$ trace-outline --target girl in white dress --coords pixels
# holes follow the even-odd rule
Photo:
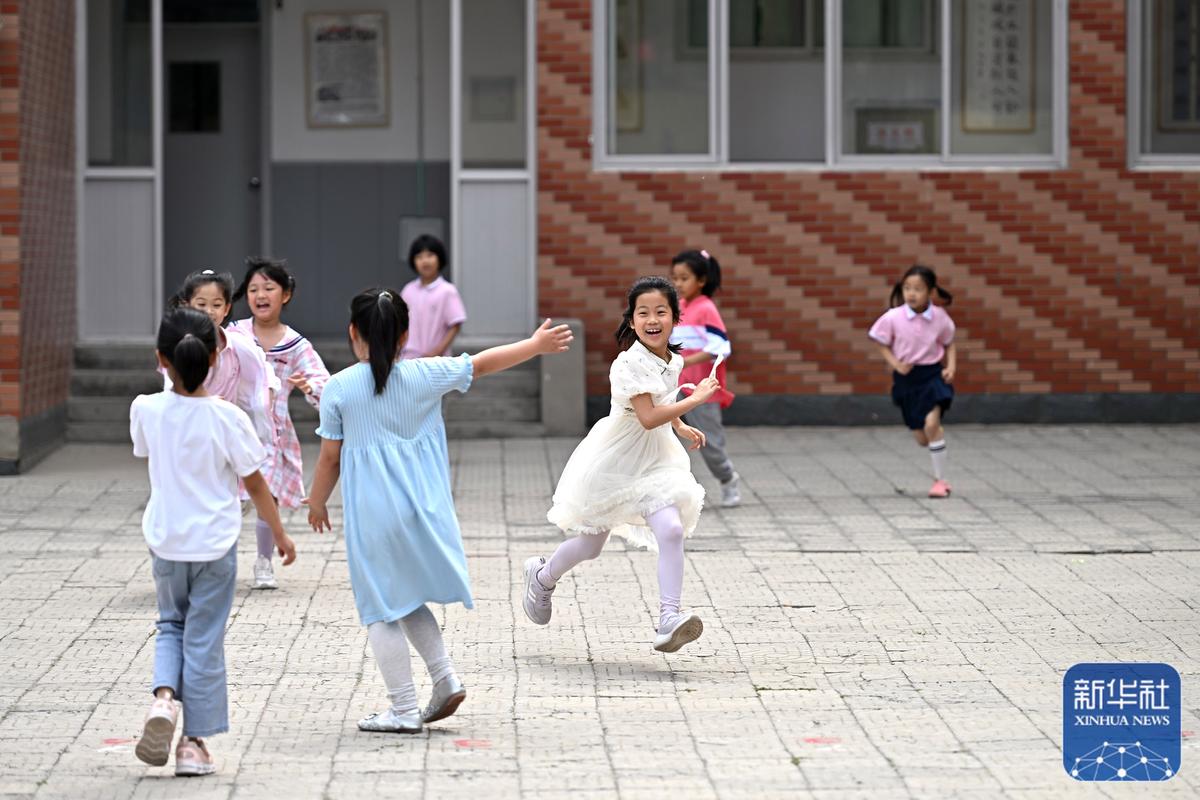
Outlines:
[[[689,440],[693,449],[705,445],[704,433],[681,422],[680,417],[708,400],[721,386],[713,376],[702,380],[688,398],[675,402],[683,359],[668,342],[680,314],[677,292],[665,277],[640,278],[629,291],[627,308],[616,338],[623,350],[610,367],[611,413],[597,423],[570,457],[556,489],[548,519],[564,531],[577,534],[560,545],[548,560],[536,555],[525,562],[523,609],[532,622],[544,626],[552,614],[551,596],[558,580],[580,562],[597,557],[611,533],[659,552],[660,617],[653,649],[671,653],[700,636],[704,627],[698,615],[679,611],[684,561],[683,540],[695,530],[705,493],[691,473],[689,457],[676,434]]]

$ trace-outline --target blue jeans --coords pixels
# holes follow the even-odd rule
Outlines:
[[[173,561],[152,556],[152,568],[155,581],[159,613],[155,650],[153,690],[170,687],[183,705],[183,734],[190,737],[210,736],[228,731],[228,709],[224,644],[225,627],[231,610],[236,583],[236,544],[220,559],[204,562]]]

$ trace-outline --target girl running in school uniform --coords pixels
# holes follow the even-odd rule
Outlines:
[[[275,437],[272,415],[273,398],[279,387],[279,380],[267,363],[261,348],[248,336],[235,330],[226,331],[223,326],[232,311],[234,288],[232,275],[207,269],[189,274],[171,302],[172,307],[190,307],[207,314],[215,326],[217,338],[217,355],[213,366],[204,382],[205,392],[232,403],[247,413],[262,444],[268,448],[273,446]],[[160,368],[165,383],[164,390],[170,390],[172,385],[167,370]]]
[[[264,352],[267,363],[272,367],[281,388],[275,393],[272,417],[276,440],[268,452],[268,461],[263,470],[272,494],[280,506],[289,509],[298,508],[304,495],[301,447],[288,409],[288,399],[293,389],[301,391],[310,405],[317,407],[329,373],[320,357],[309,341],[281,320],[283,310],[295,292],[295,279],[286,268],[286,262],[260,258],[247,259],[248,268],[244,280],[233,296],[235,301],[246,298],[252,317],[233,322],[230,329],[251,337]],[[253,589],[275,589],[278,585],[273,569],[270,530],[267,520],[260,513],[256,525],[258,556],[255,561]]]
[[[158,608],[152,692],[154,697],[135,751],[141,761],[156,766],[166,765],[182,702],[184,731],[175,751],[175,775],[206,775],[217,769],[204,739],[228,730],[228,704],[223,642],[234,593],[237,542],[242,520],[238,489],[239,478],[267,524],[286,566],[295,560],[294,544],[284,531],[267,484],[259,470],[267,455],[245,412],[208,392],[203,384],[217,358],[217,331],[208,315],[190,308],[169,310],[159,326],[156,345],[158,364],[168,372],[171,389],[135,398],[130,410],[130,430],[135,456],[148,458],[151,493],[143,517],[143,532],[151,553]]]
[[[552,595],[562,575],[583,561],[597,557],[611,533],[658,551],[660,614],[653,648],[671,653],[702,635],[703,625],[699,615],[680,611],[684,558],[684,538],[691,535],[698,522],[705,492],[690,472],[690,460],[676,433],[692,442],[693,449],[705,445],[705,434],[679,419],[710,399],[721,387],[715,377],[704,377],[687,398],[676,402],[683,359],[669,340],[680,315],[678,297],[671,282],[658,276],[638,279],[628,293],[627,307],[615,338],[622,349],[610,368],[611,413],[597,423],[573,453],[563,471],[547,516],[550,522],[575,536],[559,545],[549,560],[536,555],[525,562],[523,610],[534,624],[548,625],[552,612]]]
[[[935,481],[927,494],[932,498],[946,498],[952,489],[945,479],[946,446],[942,419],[952,404],[954,393],[952,385],[956,370],[955,324],[946,311],[931,300],[937,293],[945,305],[951,305],[952,295],[938,285],[936,274],[928,267],[914,264],[893,288],[890,300],[890,310],[881,316],[870,329],[869,335],[879,346],[880,353],[893,370],[892,401],[900,407],[905,424],[913,432],[916,442],[929,450]]]
[[[673,258],[671,276],[680,301],[680,320],[672,334],[672,343],[680,346],[684,365],[680,379],[682,383],[696,385],[708,375],[715,359],[720,359],[714,375],[722,387],[706,402],[701,404],[685,415],[684,422],[702,431],[707,442],[700,452],[710,471],[721,484],[721,505],[728,508],[740,505],[739,476],[725,451],[726,438],[722,420],[722,411],[732,403],[734,395],[725,388],[725,364],[731,352],[730,342],[722,319],[712,298],[721,284],[720,264],[706,250],[685,250]]]
[[[460,295],[455,286],[442,276],[447,264],[446,251],[441,241],[430,235],[421,235],[412,242],[409,255],[409,264],[418,277],[405,285],[400,295],[409,309],[409,330],[402,356],[406,358],[451,356],[451,346],[467,317]]]
[[[539,355],[566,351],[573,336],[566,325],[551,327],[547,319],[529,339],[460,357],[398,360],[409,325],[408,310],[396,291],[375,288],[353,298],[349,334],[358,363],[334,375],[326,385],[320,409],[322,446],[308,503],[310,524],[317,532],[331,529],[326,503],[341,476],[347,558],[356,605],[389,695],[390,708],[360,720],[361,731],[416,733],[426,724],[452,715],[467,694],[447,654],[439,626],[427,603],[473,605],[464,550],[451,492],[442,399],[450,391],[466,392],[476,378],[505,370]],[[433,681],[432,698],[422,713],[418,709],[409,656],[409,641],[423,658]]]

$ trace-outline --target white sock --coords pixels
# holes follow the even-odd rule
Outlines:
[[[929,443],[928,447],[931,458],[934,476],[936,480],[943,480],[946,455],[946,444],[944,438],[937,441]]]
[[[454,674],[453,664],[447,654],[440,628],[434,615],[427,606],[423,605],[400,620],[405,633],[424,661],[435,684],[445,678]]]
[[[402,626],[396,622],[374,622],[367,627],[368,639],[384,681],[393,710],[400,714],[414,713],[418,709],[415,689],[412,678],[409,648]]]

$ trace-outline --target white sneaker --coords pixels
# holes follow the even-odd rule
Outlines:
[[[522,602],[523,609],[527,617],[537,625],[547,625],[551,619],[552,611],[552,596],[554,588],[546,589],[537,578],[537,573],[546,562],[544,558],[539,556],[535,556],[528,559],[524,565],[525,590]]]
[[[659,625],[658,633],[654,641],[653,649],[662,652],[675,652],[686,644],[699,638],[703,630],[703,624],[697,614],[690,613],[677,613]]]
[[[253,570],[254,577],[252,587],[252,589],[278,589],[278,584],[274,575],[272,561],[269,559],[260,555],[256,559]]]
[[[727,508],[735,507],[741,504],[741,499],[739,488],[740,475],[735,471],[731,479],[727,482],[721,484],[721,506]]]

